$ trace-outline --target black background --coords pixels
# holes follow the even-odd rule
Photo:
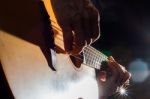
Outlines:
[[[150,6],[148,0],[95,0],[95,4],[96,4],[100,12],[101,18],[101,37],[95,44],[95,46],[101,50],[106,50],[110,51],[113,56],[118,60],[118,62],[122,64],[128,68],[129,64],[133,61],[137,59],[140,59],[148,64],[148,68],[150,68]],[[138,83],[131,81],[131,84],[129,88],[129,96],[127,97],[118,97],[118,99],[150,99],[150,78],[148,75],[148,77],[145,81]],[[114,97],[110,97],[110,99],[117,98],[116,95]]]

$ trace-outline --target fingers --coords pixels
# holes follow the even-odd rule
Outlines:
[[[131,75],[127,70],[124,74],[124,76],[122,80],[120,81],[120,85],[129,85],[129,80],[131,77]]]
[[[91,7],[86,7],[86,10],[83,12],[86,14],[82,14],[85,16],[83,18],[84,22],[83,23],[85,24],[83,24],[86,35],[86,40],[89,41],[90,39],[90,43],[89,44],[93,43],[94,42],[99,38],[100,34],[99,18],[99,14],[95,7],[93,6],[89,6]]]
[[[100,35],[100,29],[99,22],[100,18],[99,17],[99,13],[97,9],[95,7],[91,2],[87,2],[87,0],[85,0],[85,5],[87,5],[83,8],[85,8],[84,13],[85,11],[88,16],[88,20],[87,20],[83,23],[86,23],[83,25],[87,28],[85,28],[87,36],[91,37],[89,38],[92,39],[91,43],[92,43],[98,39]],[[83,18],[86,19],[86,16]],[[84,15],[83,13],[82,15]],[[89,39],[88,37],[87,39]]]
[[[91,35],[92,37],[91,33],[92,34],[90,21],[90,17],[88,12],[87,11],[83,11],[82,18],[83,28],[85,36],[85,37],[87,44],[88,45],[92,43]]]
[[[81,1],[74,0],[72,1],[68,0],[64,2],[61,0],[53,0],[51,1],[52,3],[53,9],[55,12],[56,19],[63,31],[63,35],[65,51],[71,54],[78,54],[82,51],[83,47],[87,44],[91,44],[93,42],[98,38],[99,34],[99,23],[98,12],[90,0],[79,0]]]
[[[73,48],[72,49],[73,41],[73,36],[71,28],[67,26],[65,27],[64,25],[63,29],[63,33],[64,43],[65,51],[69,53],[71,53],[71,52]]]
[[[98,75],[99,78],[98,79],[103,82],[106,82],[107,78],[107,75],[105,71],[101,71],[100,73],[99,71],[99,77]]]
[[[119,76],[119,73],[115,66],[111,63],[114,62],[110,60],[106,63],[108,63],[108,71],[112,72],[111,73],[111,75],[114,82],[115,80],[115,83]]]
[[[100,17],[98,12],[96,8],[95,7],[91,7],[91,9],[89,9],[90,21],[91,29],[90,33],[91,31],[92,42],[95,42],[100,36],[100,25],[99,27],[100,21]]]
[[[86,41],[85,37],[82,23],[81,16],[80,14],[76,14],[73,18],[71,22],[72,22],[71,25],[73,32],[73,40],[74,44],[73,45],[73,49],[71,54],[78,54],[82,49],[85,45],[85,39]]]
[[[121,65],[116,62],[113,58],[114,57],[109,57],[108,60],[108,64],[110,69],[111,69],[113,77],[113,80],[116,81],[114,82],[118,84],[118,86],[122,86],[128,79],[129,81],[129,79],[131,76],[129,72]]]
[[[85,7],[87,6],[83,7],[82,6],[82,11],[80,8],[80,12],[77,13],[73,16],[71,21],[72,23],[71,22],[72,29],[74,32],[74,37],[73,41],[74,43],[73,50],[72,54],[77,54],[81,51],[83,47],[87,44],[87,45],[92,43],[92,42],[96,40],[96,39],[99,35],[99,27],[98,18],[98,14],[97,10],[93,8],[93,6],[88,7],[90,6]],[[90,3],[89,1],[88,3]],[[85,43],[86,41],[86,44]]]
[[[99,20],[100,20],[98,11],[95,7],[90,0],[81,0],[80,3],[80,5],[78,1],[75,2],[75,3],[77,7],[78,12],[81,16],[82,19],[80,23],[82,22],[82,28],[84,31],[84,37],[89,45],[90,44],[92,43],[99,38],[100,34]]]

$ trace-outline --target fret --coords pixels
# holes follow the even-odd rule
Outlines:
[[[94,48],[90,46],[87,47],[91,48],[94,52],[95,50],[96,54],[100,56],[100,58],[101,56],[103,60],[107,60],[107,56],[102,53]]]
[[[100,69],[101,63],[102,61],[106,61],[107,60],[107,56],[100,52],[94,48],[90,46],[87,46],[83,49],[83,53],[84,59],[83,63],[91,67],[98,69]]]
[[[93,66],[92,61],[93,63],[92,59],[93,60],[91,56],[90,50],[88,49],[87,48],[85,55],[86,53],[86,57],[87,61],[86,59],[86,64],[90,66]],[[89,57],[90,57],[90,58],[89,59]]]
[[[85,63],[85,64],[92,67],[93,65],[91,63],[92,58],[91,60],[91,54],[89,49],[85,48],[84,47],[83,55],[86,55],[83,57],[86,57],[85,60],[86,58]]]
[[[91,57],[91,55],[89,49],[85,49],[84,51],[85,63],[86,64],[90,66],[94,66],[90,63],[92,62]]]

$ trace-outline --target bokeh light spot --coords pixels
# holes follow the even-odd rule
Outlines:
[[[145,81],[149,74],[148,65],[148,64],[140,59],[137,59],[133,61],[129,64],[129,70],[132,75],[132,80],[137,83],[139,83]]]

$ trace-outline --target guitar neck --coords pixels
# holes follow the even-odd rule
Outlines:
[[[107,61],[107,59],[108,57],[102,53],[91,46],[86,46],[83,50],[83,64],[87,65],[88,66],[92,67],[96,69],[100,69],[101,68],[101,64],[103,61]]]
[[[88,66],[98,69],[100,69],[101,63],[102,61],[106,61],[107,60],[107,56],[100,52],[94,48],[90,46],[86,46],[83,50],[83,63]],[[61,27],[59,25],[55,16],[55,14],[51,6],[50,8],[48,5],[52,6],[51,2],[44,2],[45,4],[45,6],[48,11],[47,11],[50,16],[51,25],[54,33],[54,39],[55,45],[59,47],[59,50],[60,48],[63,52],[65,50],[64,43],[63,33]]]

